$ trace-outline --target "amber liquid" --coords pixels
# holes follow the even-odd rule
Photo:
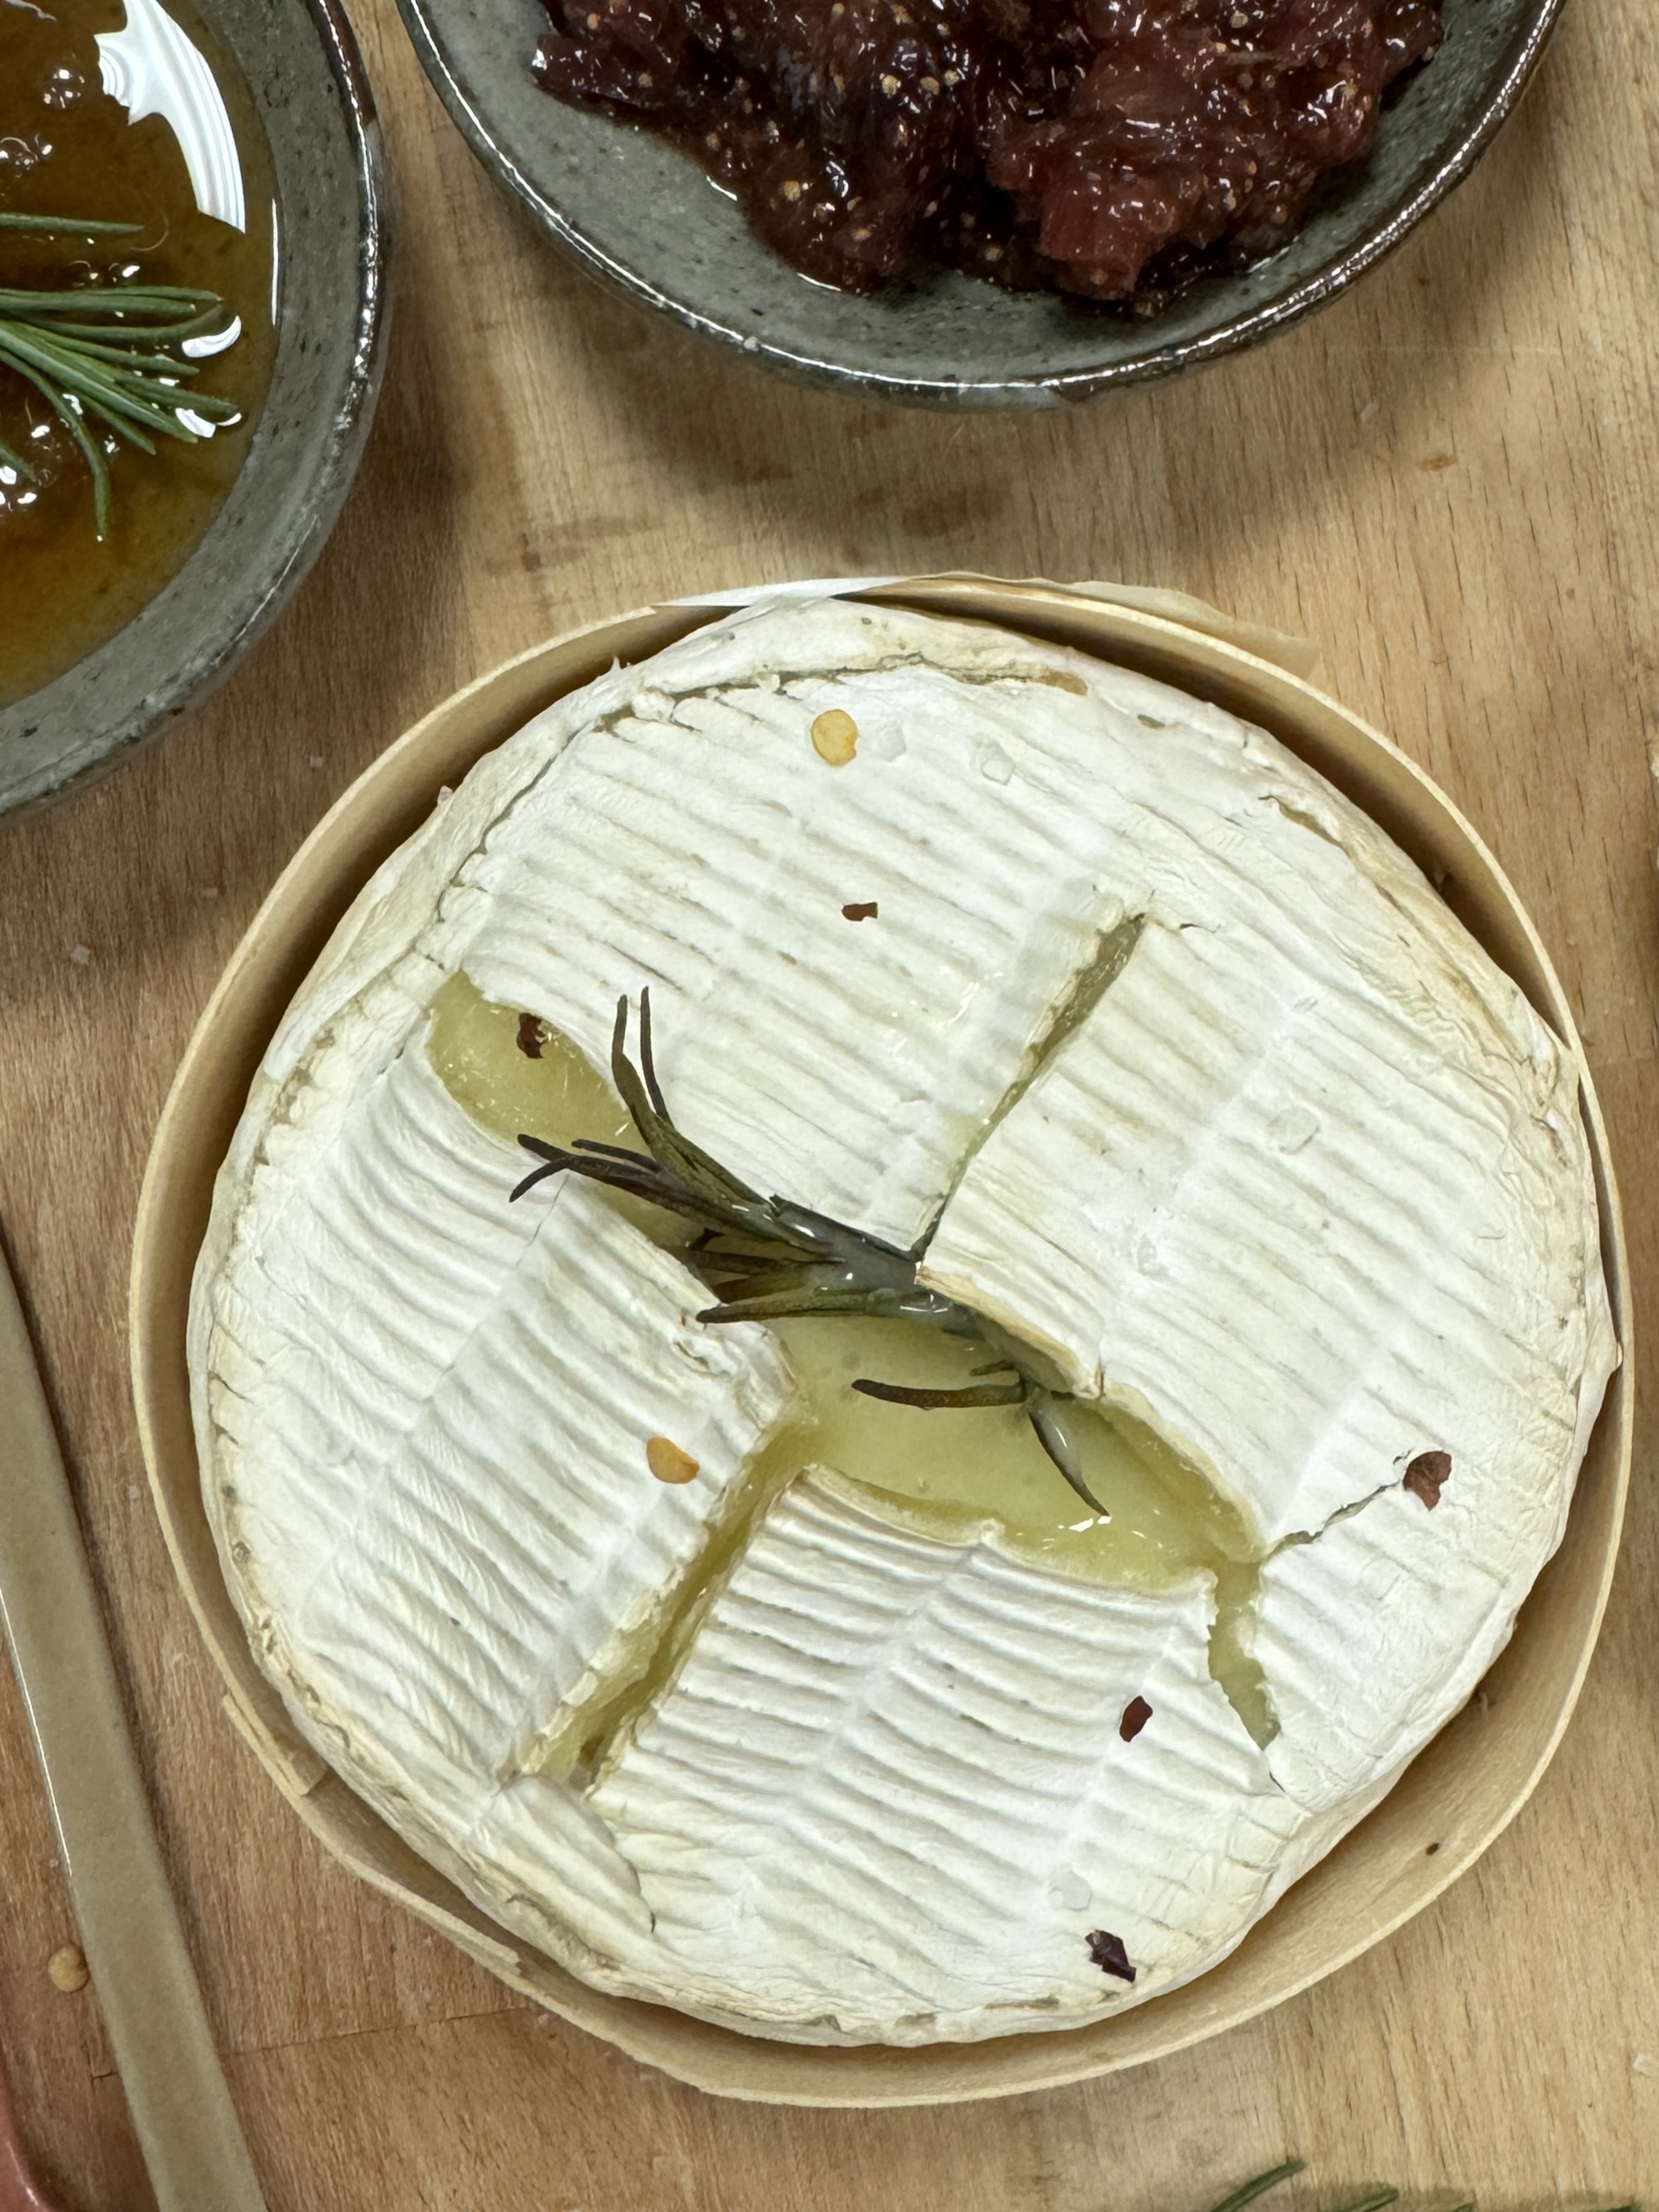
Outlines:
[[[193,446],[159,437],[154,456],[121,445],[110,457],[112,512],[107,537],[96,536],[91,480],[84,462],[43,398],[0,364],[0,443],[29,460],[36,481],[0,482],[0,706],[23,698],[58,676],[122,628],[178,570],[220,509],[240,468],[269,381],[275,349],[273,277],[277,218],[270,155],[245,85],[180,0],[166,4],[213,69],[231,118],[243,173],[246,232],[200,212],[174,128],[161,115],[131,123],[126,108],[103,91],[95,34],[123,30],[124,0],[0,0],[0,210],[135,222],[142,227],[131,238],[39,240],[0,229],[0,286],[65,286],[90,279],[184,286],[216,292],[243,325],[233,345],[201,361],[193,387],[233,401],[242,420]]]

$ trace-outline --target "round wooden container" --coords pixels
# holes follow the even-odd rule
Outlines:
[[[227,1711],[298,1814],[337,1858],[540,2004],[686,2083],[738,2097],[814,2105],[895,2105],[986,2097],[1059,2085],[1165,2055],[1256,2016],[1357,1956],[1438,1897],[1507,1825],[1536,1786],[1573,1709],[1597,1637],[1615,1559],[1630,1461],[1632,1400],[1627,1260],[1601,1113],[1586,1073],[1582,1094],[1600,1198],[1607,1277],[1625,1362],[1612,1384],[1579,1480],[1564,1540],[1523,1608],[1513,1638],[1472,1702],[1424,1750],[1386,1801],[1288,1894],[1227,1960],[1190,1985],[1095,2025],[965,2045],[828,2049],[755,2038],[592,1990],[492,1921],[411,1851],[303,1742],[252,1659],[225,1584],[201,1503],[185,1354],[187,1303],[214,1184],[259,1059],[284,1010],[369,874],[428,817],[440,792],[548,702],[621,661],[641,660],[713,618],[710,607],[648,607],[556,640],[512,661],[452,697],[403,736],[338,801],[276,883],[199,1021],[161,1120],[140,1203],[132,1277],[131,1353],[138,1418],[156,1506],[184,1592],[227,1686]],[[874,587],[866,595],[887,603],[994,621],[1168,679],[1265,726],[1365,809],[1420,863],[1466,925],[1583,1060],[1569,1004],[1535,930],[1492,855],[1445,795],[1385,739],[1271,658],[1275,644],[1151,594],[1128,606],[1080,589],[947,576]]]

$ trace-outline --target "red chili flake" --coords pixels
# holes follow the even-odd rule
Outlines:
[[[1439,1501],[1441,1491],[1452,1471],[1451,1454],[1441,1448],[1420,1454],[1411,1460],[1403,1477],[1404,1487],[1419,1497],[1428,1509],[1433,1509]]]
[[[1087,1934],[1086,1940],[1092,1961],[1107,1973],[1131,1984],[1137,1979],[1137,1969],[1130,1963],[1123,1940],[1117,1935],[1103,1930],[1095,1930]]]
[[[1144,1697],[1138,1695],[1125,1708],[1119,1723],[1119,1735],[1125,1742],[1131,1742],[1142,1730],[1152,1716],[1153,1710]]]
[[[844,904],[841,910],[844,918],[853,922],[878,918],[878,906],[875,901]]]
[[[541,1057],[544,1038],[543,1026],[539,1017],[528,1011],[520,1014],[516,1038],[517,1047],[523,1054],[534,1060]]]

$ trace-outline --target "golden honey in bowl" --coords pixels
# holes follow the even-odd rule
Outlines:
[[[180,568],[222,505],[245,458],[273,365],[278,286],[277,219],[270,154],[246,89],[204,28],[173,0],[0,0],[0,705],[27,696],[65,672],[121,630]],[[188,437],[159,434],[141,415],[122,417],[155,449],[147,452],[84,406],[60,381],[65,345],[76,346],[75,370],[104,377],[114,358],[97,349],[131,339],[110,296],[122,291],[136,300],[159,286],[210,295],[223,306],[202,313],[175,305],[172,321],[201,325],[174,345],[136,357],[190,396],[180,422]],[[60,302],[46,357],[40,352],[43,294]],[[7,218],[64,219],[69,227],[49,231],[13,227]],[[95,437],[108,484],[102,496],[82,440]]]

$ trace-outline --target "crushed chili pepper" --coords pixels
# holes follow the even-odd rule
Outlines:
[[[1125,1708],[1119,1723],[1119,1734],[1124,1742],[1131,1742],[1138,1735],[1152,1716],[1153,1710],[1144,1697],[1138,1695]]]
[[[1403,1478],[1403,1486],[1421,1500],[1426,1508],[1432,1510],[1438,1506],[1442,1490],[1452,1472],[1452,1460],[1449,1453],[1441,1448],[1420,1454],[1410,1461]]]
[[[1104,1930],[1094,1930],[1085,1938],[1092,1962],[1107,1973],[1131,1984],[1137,1979],[1137,1970],[1129,1960],[1125,1945],[1118,1935]]]
[[[672,1485],[683,1485],[693,1480],[699,1471],[699,1461],[669,1438],[659,1435],[647,1440],[645,1454],[649,1470],[659,1481]]]

